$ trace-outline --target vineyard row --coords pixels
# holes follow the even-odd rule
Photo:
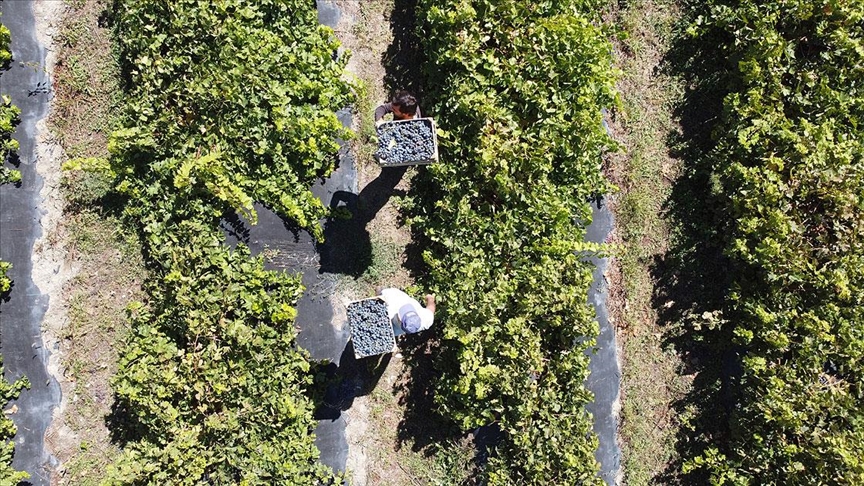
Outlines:
[[[342,79],[346,59],[332,57],[338,46],[331,30],[319,25],[314,2],[302,0],[221,1],[217,2],[126,0],[116,2],[112,18],[127,93],[123,127],[111,135],[109,160],[74,160],[66,167],[102,170],[116,177],[116,192],[126,199],[124,217],[140,231],[151,277],[146,284],[148,300],[129,307],[131,329],[113,383],[123,429],[113,432],[129,439],[122,455],[107,473],[110,484],[313,484],[334,474],[316,461],[319,453],[315,445],[310,365],[307,353],[297,346],[293,307],[303,290],[298,277],[264,270],[262,258],[253,258],[243,244],[229,250],[218,227],[222,216],[236,211],[255,221],[252,201],[258,201],[295,220],[300,226],[321,237],[318,221],[327,211],[307,188],[333,170],[338,138],[348,138],[334,112],[353,102],[353,86]]]
[[[586,225],[592,220],[588,199],[610,189],[600,170],[603,153],[615,145],[603,129],[600,108],[614,104],[616,71],[612,68],[609,35],[599,16],[603,2],[500,0],[422,0],[418,6],[419,30],[425,62],[425,95],[441,129],[441,163],[430,166],[414,197],[411,222],[427,244],[424,258],[428,272],[425,283],[441,300],[436,319],[441,322],[441,351],[435,362],[441,374],[434,391],[442,412],[466,429],[495,424],[504,434],[482,473],[486,485],[599,484],[596,442],[591,417],[584,407],[594,399],[585,386],[590,350],[599,331],[587,294],[594,269],[585,256],[603,251],[600,245],[584,242]]]
[[[685,472],[706,472],[713,484],[864,484],[864,280],[864,69],[864,3],[827,0],[753,1],[733,2],[715,0],[688,6],[693,22],[689,31],[713,58],[728,59],[721,72],[727,91],[713,149],[708,156],[720,185],[722,211],[729,219],[725,248],[732,262],[733,283],[722,317],[743,357],[743,370],[735,391],[728,427],[728,438],[717,442],[685,465]]]

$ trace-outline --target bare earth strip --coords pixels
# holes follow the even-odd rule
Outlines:
[[[679,131],[673,113],[675,102],[681,95],[681,87],[677,81],[663,74],[664,55],[668,49],[673,25],[679,14],[674,2],[667,0],[637,0],[614,12],[614,21],[626,32],[626,38],[616,43],[616,59],[624,74],[618,86],[623,105],[615,111],[612,126],[615,137],[624,144],[624,152],[612,157],[610,171],[614,182],[622,190],[613,203],[616,216],[616,242],[623,248],[610,273],[613,289],[617,289],[611,304],[622,348],[622,421],[620,432],[623,449],[624,485],[668,484],[676,474],[667,467],[674,462],[678,437],[686,423],[686,417],[679,417],[674,408],[675,403],[687,393],[694,377],[684,372],[683,359],[674,348],[666,344],[664,337],[674,323],[661,322],[658,309],[670,303],[656,302],[658,279],[655,268],[668,250],[673,231],[664,217],[664,207],[682,163],[673,156],[668,145],[670,135]]]
[[[144,278],[143,260],[134,233],[124,228],[104,197],[110,188],[110,180],[100,175],[61,172],[60,165],[71,157],[107,157],[107,138],[116,120],[120,97],[118,73],[111,51],[110,31],[102,20],[108,0],[92,0],[68,2],[47,0],[34,3],[39,32],[48,35],[42,40],[48,48],[54,94],[47,125],[40,128],[39,162],[46,184],[43,193],[52,208],[43,218],[44,236],[39,247],[38,267],[49,280],[50,304],[44,323],[46,343],[52,346],[51,370],[60,383],[63,398],[46,435],[46,445],[59,463],[52,475],[52,484],[96,485],[104,478],[105,470],[120,451],[112,441],[107,423],[110,419],[113,401],[110,379],[116,371],[119,349],[127,330],[125,311],[128,302],[142,299],[141,285]]]
[[[61,228],[65,203],[60,191],[61,177],[60,165],[65,157],[62,147],[51,135],[46,120],[53,115],[54,105],[52,101],[48,116],[37,123],[36,168],[44,182],[40,194],[44,211],[41,218],[42,236],[34,243],[33,270],[33,280],[37,287],[49,297],[49,304],[42,322],[43,340],[51,352],[47,369],[60,383],[62,393],[61,402],[53,413],[52,423],[46,431],[45,446],[51,454],[57,457],[58,443],[74,442],[74,434],[60,424],[67,407],[67,389],[63,371],[64,367],[61,340],[62,329],[68,324],[67,302],[63,290],[68,283],[81,269],[68,259]],[[56,85],[57,40],[66,10],[66,3],[40,0],[33,3],[37,37],[40,43],[46,50],[45,67],[53,89]],[[56,482],[57,475],[55,470],[52,474],[52,482]]]

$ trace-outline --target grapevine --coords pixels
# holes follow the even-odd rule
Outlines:
[[[319,238],[323,235],[318,222],[327,211],[308,188],[332,171],[339,140],[351,137],[334,114],[353,100],[353,86],[342,79],[347,56],[333,57],[338,47],[331,30],[319,25],[314,3],[303,0],[221,1],[216,2],[121,0],[114,5],[115,38],[124,75],[127,79],[125,122],[109,139],[109,159],[72,160],[65,169],[99,170],[116,177],[116,192],[126,199],[124,215],[140,231],[151,276],[146,285],[148,300],[129,307],[131,328],[113,384],[122,421],[114,433],[131,439],[106,476],[110,484],[323,484],[334,480],[332,471],[317,463],[309,355],[297,346],[294,305],[303,290],[298,277],[264,269],[262,258],[253,258],[245,245],[230,249],[218,227],[221,217],[235,211],[255,223],[254,201],[269,206]]]
[[[0,481],[4,484],[16,484],[30,477],[28,473],[21,471],[17,471],[11,467],[14,454],[14,444],[12,441],[17,431],[17,429],[12,420],[5,413],[0,419],[0,462]],[[0,378],[0,401],[5,405],[10,401],[18,398],[21,390],[30,388],[30,382],[25,376],[10,384],[4,378]],[[0,359],[0,369],[2,369],[2,359]]]
[[[439,127],[440,163],[430,165],[425,186],[416,192],[411,222],[429,243],[424,257],[428,267],[428,285],[439,297],[436,325],[443,339],[435,392],[441,411],[467,429],[495,423],[505,435],[483,472],[488,485],[600,484],[591,417],[583,407],[594,398],[584,385],[589,358],[585,351],[592,346],[599,329],[587,297],[593,267],[582,257],[602,251],[602,246],[584,242],[585,228],[591,218],[588,197],[611,189],[599,170],[602,154],[615,146],[603,129],[600,108],[615,103],[613,70],[607,31],[600,26],[601,2],[501,0],[420,1],[420,37],[426,57],[426,95]]]
[[[18,149],[18,142],[12,138],[20,111],[17,107],[11,104],[11,99],[4,95],[0,99],[0,164],[5,164],[9,154]],[[11,169],[0,165],[0,184],[13,183],[21,180],[20,171]],[[6,274],[11,265],[7,262],[0,261],[0,296],[11,288],[11,282]],[[8,30],[0,24],[0,58],[4,58],[4,53],[8,53]],[[7,33],[4,37],[4,31]],[[5,38],[6,44],[3,44]]]
[[[0,68],[6,67],[6,66],[12,59],[12,54],[10,50],[11,38],[11,34],[8,28],[0,24]]]
[[[716,442],[685,465],[685,472],[706,471],[714,484],[864,484],[864,409],[860,406],[864,383],[864,248],[861,237],[864,221],[864,132],[860,123],[864,108],[864,74],[860,68],[863,60],[864,5],[859,2],[806,1],[732,2],[716,0],[692,6],[691,34],[709,44],[718,59],[728,59],[721,72],[730,79],[723,117],[711,156],[719,180],[726,213],[734,219],[726,241],[727,253],[734,261],[734,290],[726,303],[725,316],[734,326],[735,345],[743,347],[742,373],[727,440]]]

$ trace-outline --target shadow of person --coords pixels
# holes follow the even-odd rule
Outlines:
[[[358,210],[358,195],[347,191],[338,191],[333,194],[330,204],[332,215],[324,224],[324,242],[316,245],[316,249],[320,257],[319,273],[333,273],[359,277],[371,263],[372,255],[370,238]]]
[[[333,194],[329,206],[333,214],[324,225],[324,242],[317,245],[317,250],[320,256],[320,264],[319,273],[334,273],[359,277],[372,263],[372,252],[371,241],[367,226],[396,192],[396,188],[406,171],[407,167],[383,168],[380,174],[363,189],[359,195],[346,191],[337,191]]]
[[[358,209],[364,226],[370,222],[397,191],[396,187],[402,179],[407,169],[407,165],[400,167],[394,167],[382,168],[380,173],[377,178],[370,182],[361,192],[358,197]]]
[[[338,365],[332,362],[324,368],[327,385],[322,402],[313,415],[316,420],[337,420],[342,412],[352,408],[355,398],[367,395],[377,386],[392,357],[392,353],[357,359],[354,353],[353,342],[349,339],[340,357]]]

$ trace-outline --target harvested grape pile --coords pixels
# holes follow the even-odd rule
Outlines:
[[[432,125],[428,120],[419,119],[392,123],[386,123],[379,128],[378,139],[378,148],[376,155],[381,165],[402,165],[412,163],[433,162],[435,155],[435,141],[433,136]]]
[[[386,304],[379,299],[369,299],[349,304],[347,311],[355,353],[359,357],[371,356],[392,351],[395,344],[394,335]]]

